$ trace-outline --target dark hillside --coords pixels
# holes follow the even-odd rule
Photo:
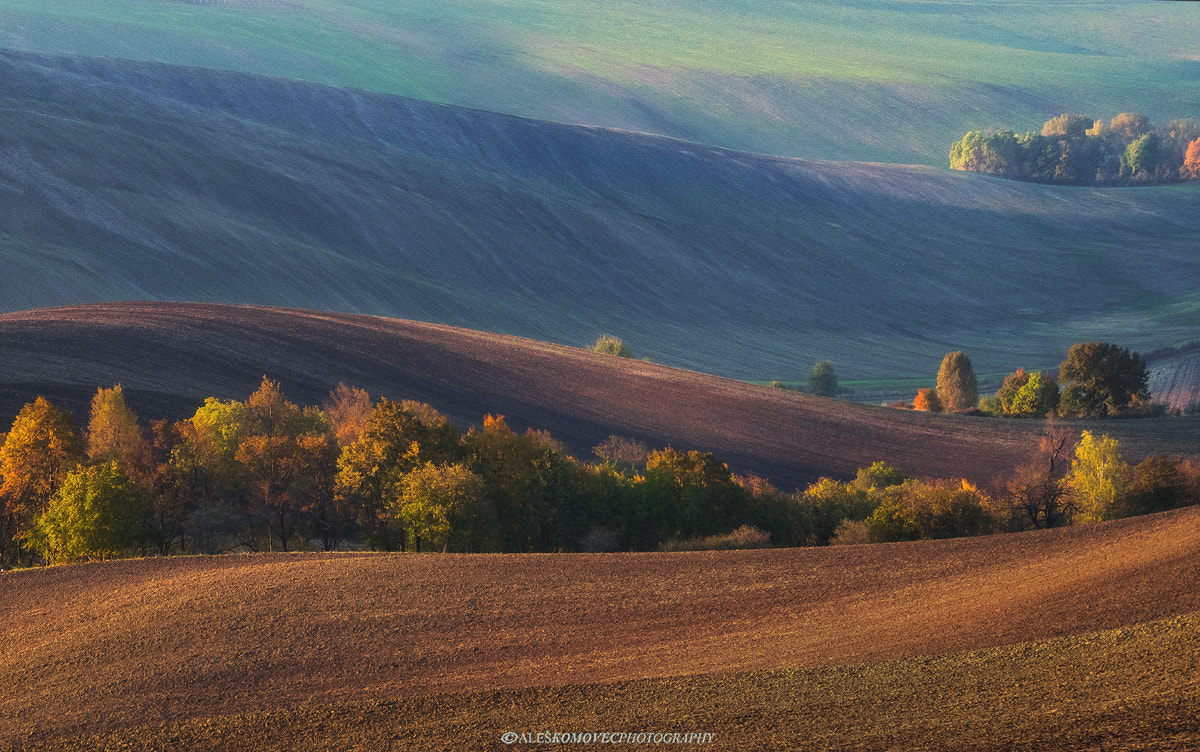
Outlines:
[[[802,378],[815,360],[831,358],[843,378],[933,375],[944,352],[963,348],[981,373],[1055,365],[1071,342],[1100,339],[1142,350],[1192,338],[1200,316],[1192,297],[1200,279],[1195,188],[1108,191],[1048,188],[924,168],[806,162],[742,154],[659,137],[520,119],[389,96],[237,74],[150,64],[1,53],[0,75],[0,311],[127,299],[184,300],[272,305],[389,315],[583,346],[605,331],[622,337],[638,357],[723,375],[761,380]]]
[[[429,402],[464,427],[481,424],[485,412],[504,414],[515,428],[545,428],[585,459],[591,448],[613,434],[643,439],[653,446],[707,449],[729,462],[735,472],[756,472],[787,488],[803,484],[823,475],[847,476],[877,460],[886,460],[913,474],[946,477],[962,476],[983,483],[1009,471],[1036,442],[1037,422],[943,416],[850,404],[566,347],[436,325],[363,316],[261,308],[172,304],[106,304],[0,315],[0,402],[5,422],[25,403],[41,393],[84,416],[95,388],[120,383],[144,420],[163,415],[187,417],[209,396],[245,399],[266,375],[279,381],[293,401],[317,405],[340,381],[367,389],[372,395]],[[1087,423],[1123,439],[1130,458],[1151,452],[1191,452],[1200,440],[1200,420]]]

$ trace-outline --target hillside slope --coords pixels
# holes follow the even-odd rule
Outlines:
[[[227,73],[128,62],[0,54],[0,311],[127,299],[187,300],[274,305],[397,316],[582,346],[604,332],[622,337],[638,356],[710,373],[761,380],[803,378],[815,360],[830,358],[844,379],[932,375],[945,352],[964,349],[982,374],[1054,366],[1074,341],[1105,340],[1142,350],[1190,340],[1200,322],[1197,187],[1125,190],[1051,188],[916,167],[806,162],[742,154],[654,136],[520,119],[369,93]]]
[[[785,487],[803,485],[823,475],[847,476],[879,459],[915,475],[966,477],[983,484],[1007,473],[1037,445],[1038,422],[935,415],[852,404],[544,343],[429,324],[354,315],[231,306],[138,303],[83,306],[0,315],[0,413],[8,421],[24,403],[41,394],[84,417],[95,389],[119,383],[142,418],[190,416],[206,397],[245,399],[265,376],[279,380],[291,400],[318,405],[339,382],[367,389],[374,396],[429,402],[464,427],[481,424],[485,413],[504,414],[515,428],[545,428],[582,458],[611,434],[642,439],[653,447],[698,448],[714,452],[740,473],[755,472]],[[1117,436],[1130,461],[1150,453],[1192,453],[1200,441],[1200,419],[1086,422],[1079,426]]]
[[[1135,739],[1143,727],[1159,739],[1172,697],[1176,716],[1196,706],[1196,621],[1200,603],[1200,507],[1171,513],[1071,529],[973,539],[839,548],[672,554],[560,555],[275,555],[180,558],[73,565],[1,574],[0,652],[0,742],[59,742],[68,748],[73,735],[150,726],[157,745],[240,723],[287,738],[289,723],[305,728],[304,748],[331,748],[335,740],[354,749],[363,725],[339,725],[367,710],[366,730],[402,714],[409,730],[387,746],[445,748],[467,743],[494,748],[504,727],[451,725],[471,703],[507,705],[514,689],[548,686],[591,698],[590,717],[620,716],[635,731],[698,721],[680,707],[630,698],[634,680],[660,680],[659,699],[700,685],[724,716],[719,731],[720,749],[769,748],[742,742],[771,733],[762,718],[778,718],[784,729],[804,718],[860,716],[852,734],[866,734],[903,694],[937,695],[935,686],[892,686],[894,671],[936,672],[940,658],[1014,645],[1010,652],[969,654],[965,695],[940,700],[959,713],[926,712],[891,722],[918,726],[924,717],[941,717],[938,734],[895,725],[882,733],[947,749],[976,718],[1026,714],[986,733],[995,742],[1056,730],[1079,714],[1108,714],[1108,740]],[[876,667],[856,710],[830,703],[864,672],[861,663]],[[524,729],[536,704],[513,702],[492,720]],[[1014,684],[992,683],[1025,661],[1031,674]],[[1042,686],[1050,673],[1049,695],[1029,695],[1019,682]],[[405,713],[407,699],[430,697],[417,715]],[[764,700],[790,687],[777,709]],[[1103,675],[1082,676],[1076,662]],[[919,657],[911,666],[882,663]],[[880,706],[881,692],[898,696]]]
[[[921,1],[907,0],[794,0],[784,3],[747,3],[741,0],[609,0],[524,0],[484,3],[467,0],[192,0],[108,0],[100,6],[89,0],[7,0],[0,9],[0,46],[29,51],[155,61],[246,72],[389,93],[528,117],[652,132],[741,150],[819,159],[880,161],[945,165],[947,146],[968,130],[1002,127],[1036,131],[1047,118],[1068,110],[1105,118],[1134,109],[1159,121],[1200,112],[1194,20],[1187,4],[1098,0],[1050,4],[1028,0]]]

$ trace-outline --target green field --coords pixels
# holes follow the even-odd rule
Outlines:
[[[0,311],[122,299],[247,303],[377,314],[443,323],[584,347],[604,332],[620,336],[639,358],[737,378],[798,381],[821,359],[832,359],[841,379],[933,378],[944,353],[964,349],[980,374],[1057,365],[1074,341],[1113,341],[1140,352],[1193,339],[1200,318],[1197,185],[1115,190],[1034,185],[941,169],[767,158],[646,135],[533,121],[382,95],[199,69],[81,58],[62,60],[0,52],[0,198],[0,259],[12,272],[0,278]]]
[[[1082,111],[1103,118],[1138,109],[1158,121],[1200,112],[1200,51],[1195,42],[1193,10],[1188,3],[1099,1],[1066,4],[1031,2],[813,2],[750,4],[736,0],[593,3],[577,0],[417,2],[298,0],[284,4],[239,2],[205,5],[163,0],[59,1],[11,0],[0,11],[0,46],[29,51],[126,58],[241,71],[390,93],[531,117],[649,131],[749,151],[818,158],[945,164],[949,144],[967,130],[998,126],[1033,129],[1060,111]]]

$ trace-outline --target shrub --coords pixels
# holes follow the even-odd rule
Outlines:
[[[838,526],[833,537],[829,541],[830,546],[843,545],[855,545],[872,543],[870,531],[864,521],[844,519]]]
[[[748,525],[743,525],[728,533],[716,535],[686,539],[671,539],[660,546],[660,551],[737,550],[767,548],[771,545],[771,534]]]
[[[942,405],[937,393],[933,388],[923,388],[918,391],[913,403],[913,409],[920,411],[937,412],[942,412]]]
[[[993,522],[986,497],[975,487],[967,482],[910,480],[878,492],[883,500],[865,523],[873,541],[880,542],[947,538],[979,535],[990,531]]]
[[[593,346],[593,353],[602,354],[628,358],[633,358],[632,352],[625,346],[620,338],[613,337],[603,333]]]

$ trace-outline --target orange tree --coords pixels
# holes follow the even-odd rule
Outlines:
[[[60,410],[43,397],[39,397],[33,402],[25,405],[16,418],[0,450],[0,563],[19,563],[23,544],[31,532],[34,522],[47,508],[67,477],[83,460],[83,440],[72,416]]]

